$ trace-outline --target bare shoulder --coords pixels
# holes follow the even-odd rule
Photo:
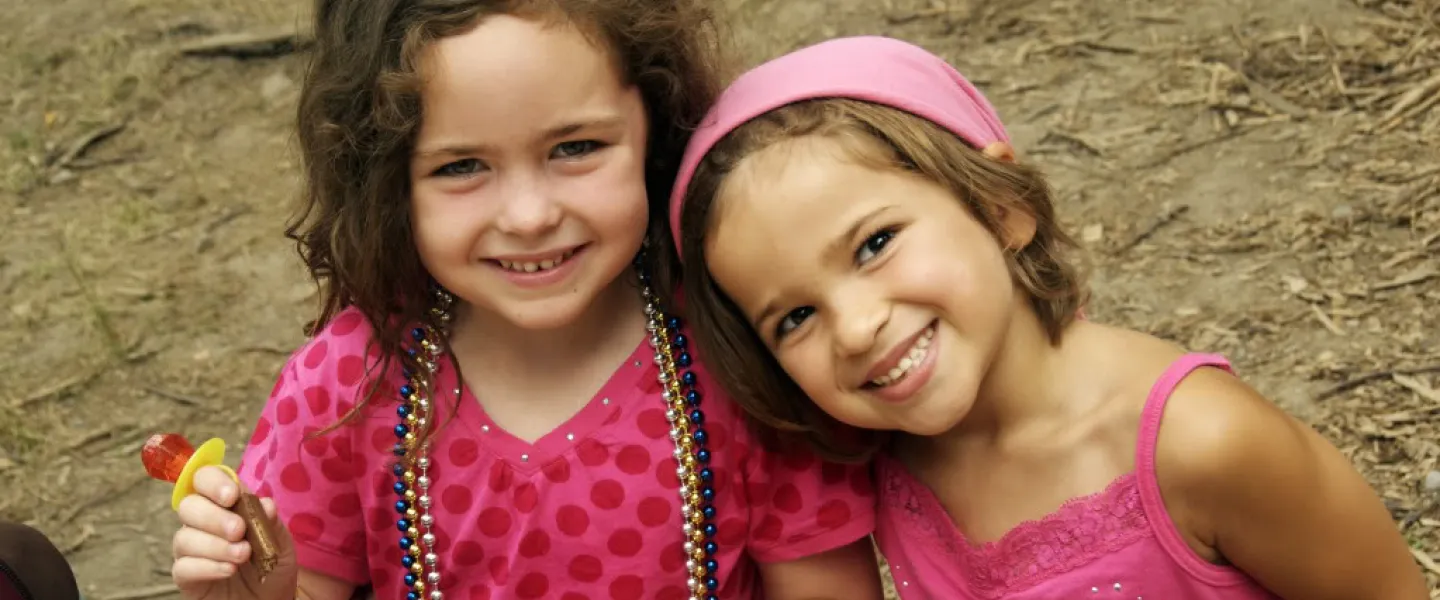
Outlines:
[[[1209,486],[1233,479],[1237,468],[1243,471],[1266,467],[1271,457],[1305,449],[1316,443],[1328,444],[1307,425],[1294,418],[1235,375],[1219,367],[1200,367],[1189,374],[1172,392],[1165,408],[1157,448],[1157,464],[1163,485],[1167,480],[1182,486],[1189,484]]]
[[[1201,477],[1218,474],[1251,451],[1291,441],[1310,429],[1286,413],[1237,376],[1219,367],[1207,366],[1195,369],[1178,384],[1170,395],[1162,422],[1158,452],[1176,451],[1183,452],[1186,458],[1177,475]]]
[[[1156,474],[1168,512],[1193,550],[1204,559],[1237,567],[1282,597],[1331,598],[1424,598],[1424,582],[1383,502],[1346,456],[1315,430],[1286,413],[1240,379],[1221,369],[1203,368],[1192,373],[1173,392],[1162,420],[1156,454]]]
[[[1325,444],[1309,427],[1290,416],[1235,375],[1218,367],[1201,367],[1192,372],[1175,387],[1167,402],[1159,430],[1155,459],[1157,476],[1168,509],[1181,532],[1204,559],[1217,560],[1217,532],[1221,527],[1212,517],[1215,506],[1229,502],[1224,498],[1245,493],[1235,487],[1254,480],[1245,474],[1269,471],[1282,475],[1296,459],[1295,454],[1318,442]]]
[[[1167,514],[1186,543],[1200,559],[1240,570],[1280,597],[1349,600],[1425,597],[1424,581],[1392,519],[1378,495],[1345,455],[1311,427],[1288,414],[1236,375],[1218,366],[1202,366],[1187,373],[1168,395],[1160,420],[1154,458],[1154,473]],[[1089,366],[1112,373],[1117,425],[1134,427],[1143,420],[1145,401],[1158,378],[1186,352],[1171,344],[1145,334],[1090,328],[1097,345],[1114,348]]]

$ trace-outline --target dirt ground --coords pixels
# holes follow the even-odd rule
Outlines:
[[[1440,491],[1425,491],[1425,477],[1440,467],[1440,332],[1440,300],[1440,1],[1434,0],[936,0],[726,0],[730,26],[746,63],[838,34],[881,33],[905,38],[944,54],[981,85],[1007,119],[1024,158],[1043,164],[1060,194],[1062,215],[1093,251],[1096,318],[1142,328],[1201,350],[1226,353],[1256,387],[1339,445],[1384,496],[1440,599]],[[148,481],[137,460],[139,444],[153,431],[229,439],[235,458],[286,354],[297,345],[315,298],[281,229],[298,186],[291,120],[304,51],[279,43],[241,57],[212,55],[192,47],[220,34],[290,31],[307,20],[298,3],[275,0],[54,0],[6,3],[0,18],[0,252],[0,515],[33,523],[56,539],[72,560],[88,596],[108,600],[172,597],[167,570],[172,527],[165,486]]]

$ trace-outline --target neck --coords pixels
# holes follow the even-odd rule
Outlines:
[[[575,320],[561,327],[539,330],[521,328],[496,313],[458,302],[450,336],[450,346],[457,352],[486,365],[486,371],[519,373],[524,372],[563,373],[585,362],[609,357],[606,348],[625,352],[642,338],[645,322],[642,299],[634,273],[627,272],[613,281]]]
[[[920,442],[934,450],[953,450],[960,445],[981,444],[1001,444],[1032,427],[1044,427],[1068,416],[1073,398],[1079,392],[1066,344],[1052,344],[1036,314],[1026,305],[1016,309],[1003,345],[990,367],[969,413],[950,431]],[[1074,328],[1073,324],[1066,332],[1067,339]]]

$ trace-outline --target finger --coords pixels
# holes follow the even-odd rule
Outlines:
[[[260,502],[267,518],[272,521],[277,520],[278,511],[277,507],[273,500],[269,498],[260,498]]]
[[[244,538],[245,524],[243,519],[231,511],[218,505],[206,498],[198,495],[190,495],[183,499],[178,508],[178,516],[183,526],[233,542],[238,542]]]
[[[193,477],[192,484],[195,492],[209,499],[220,506],[228,508],[233,506],[237,501],[241,490],[239,484],[224,471],[213,466],[208,466],[198,469]]]
[[[192,584],[220,581],[234,576],[238,571],[237,566],[231,563],[221,562],[195,557],[183,557],[176,560],[172,568],[172,579],[177,586],[194,585]]]
[[[250,548],[247,542],[232,542],[189,527],[185,527],[176,532],[172,543],[174,556],[178,559],[187,557],[200,558],[220,562],[242,563],[249,559]]]

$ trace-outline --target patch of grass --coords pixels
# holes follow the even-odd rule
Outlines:
[[[32,420],[26,418],[22,411],[6,405],[0,405],[0,450],[17,455],[23,455],[35,451],[44,441],[44,436],[36,429]]]
[[[18,154],[23,154],[28,152],[37,147],[37,143],[29,133],[21,130],[13,130],[6,133],[6,138],[11,151]]]
[[[25,193],[37,187],[42,181],[41,173],[26,162],[17,161],[12,163],[10,167],[0,179],[0,185],[5,192],[20,195]]]
[[[79,288],[95,325],[101,334],[106,348],[111,357],[117,360],[124,360],[127,353],[127,348],[109,313],[96,295],[92,286],[82,269],[76,257],[65,240],[65,234],[60,234],[60,253],[74,282]]]

